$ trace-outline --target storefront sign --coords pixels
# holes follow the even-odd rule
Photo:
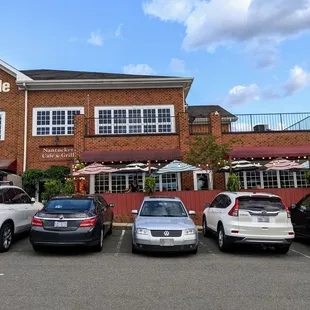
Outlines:
[[[0,81],[0,93],[2,92],[6,93],[10,91],[10,83],[2,81],[1,79]]]
[[[57,146],[53,147],[40,147],[40,157],[42,160],[51,161],[60,161],[69,160],[74,158],[74,148],[71,146]]]

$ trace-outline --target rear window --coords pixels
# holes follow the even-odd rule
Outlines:
[[[285,210],[285,207],[280,198],[274,197],[250,197],[246,196],[244,197],[240,197],[238,198],[239,204],[239,209],[242,210],[263,211],[261,210],[270,211],[276,211]]]
[[[64,199],[62,200],[52,200],[45,206],[44,210],[47,211],[55,212],[70,211],[75,211],[82,212],[89,211],[92,205],[92,200],[90,199],[76,200],[78,199]]]
[[[185,209],[181,203],[177,201],[148,201],[143,204],[141,211],[140,216],[163,217],[187,217],[187,214]]]

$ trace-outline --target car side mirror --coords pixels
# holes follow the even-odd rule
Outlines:
[[[132,214],[138,214],[138,210],[132,210]]]
[[[290,211],[295,209],[296,208],[296,204],[292,204],[289,208]]]
[[[109,207],[113,208],[115,205],[116,204],[111,203],[110,202]]]
[[[204,206],[206,208],[208,208],[212,205],[210,203],[206,203]]]
[[[36,202],[35,197],[34,199],[32,196],[31,201],[32,204]]]
[[[192,210],[190,210],[189,213],[189,215],[196,215],[196,212]]]

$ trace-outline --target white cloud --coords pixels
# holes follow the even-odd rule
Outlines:
[[[149,65],[145,64],[141,64],[133,65],[135,64],[130,64],[123,67],[123,70],[125,74],[143,75],[151,75],[155,74],[155,72]]]
[[[172,58],[169,65],[171,71],[180,73],[184,73],[185,71],[185,62],[182,60],[176,58]]]
[[[120,24],[117,28],[115,32],[115,37],[122,37],[122,30],[123,24]]]
[[[289,38],[310,30],[310,0],[145,0],[143,7],[144,13],[148,15],[154,16],[164,21],[174,21],[182,24],[186,27],[183,47],[187,50],[191,50],[199,48],[205,48],[213,52],[218,46],[229,46],[233,43],[240,42],[250,42],[253,40],[268,40],[272,42],[280,42]],[[274,62],[274,58],[263,58],[258,62],[261,67],[271,66]]]
[[[248,86],[241,86],[241,85],[233,87],[229,92],[228,96],[224,99],[224,104],[232,106],[241,105],[247,104],[254,100],[259,100],[260,90],[260,89],[256,84],[252,84]]]
[[[95,46],[102,46],[103,44],[103,37],[100,30],[98,29],[97,31],[93,32],[91,32],[90,37],[88,40],[88,44],[89,43]]]
[[[295,94],[295,93],[309,85],[310,81],[310,73],[306,72],[305,70],[298,66],[295,66],[295,67],[291,69],[290,77],[288,81],[284,84],[284,88],[286,92],[286,95],[289,96]]]

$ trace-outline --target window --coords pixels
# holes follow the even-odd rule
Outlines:
[[[177,174],[175,173],[167,173],[162,175],[162,190],[165,191],[177,191],[178,188],[177,183]]]
[[[1,112],[0,110],[0,141],[5,139],[5,112]]]
[[[307,179],[306,180],[305,175],[306,171],[296,171],[297,187],[308,187],[310,184],[308,184]]]
[[[34,108],[33,113],[33,136],[60,135],[74,135],[74,116],[80,114],[84,113],[84,107],[66,107],[64,108]]]
[[[115,193],[121,193],[125,191],[126,189],[126,175],[124,174],[112,174],[112,192]]]
[[[141,209],[140,216],[153,217],[187,217],[187,213],[185,209],[182,204],[182,203],[175,201],[177,202],[163,201],[148,201],[143,204],[143,205]]]
[[[109,174],[97,174],[99,175],[95,175],[95,192],[98,193],[103,193],[108,192],[110,191],[109,186]]]
[[[235,172],[235,173],[239,178],[240,182],[240,186],[242,190],[243,189],[245,188],[244,177],[242,170],[241,172],[239,171],[240,172]]]
[[[281,188],[293,188],[295,186],[294,181],[294,172],[285,170],[281,171],[279,171],[280,176],[280,180]]]
[[[174,109],[174,105],[166,106],[160,106],[144,106],[132,108],[127,106],[111,107],[95,107],[96,129],[96,134],[110,135],[111,134],[135,134],[158,133],[175,133]]]
[[[264,188],[278,188],[277,171],[263,171]]]
[[[246,176],[247,188],[249,189],[254,188],[261,187],[260,171],[246,171]]]

